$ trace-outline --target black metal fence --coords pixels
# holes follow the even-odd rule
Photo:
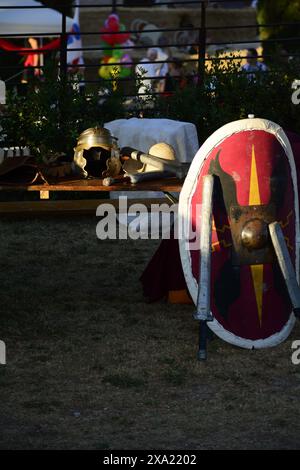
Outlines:
[[[152,2],[152,8],[157,8],[158,14],[161,7],[176,8],[180,6],[186,7],[188,3],[190,7],[201,9],[200,24],[177,28],[148,29],[147,33],[172,33],[187,32],[187,37],[194,40],[180,43],[172,42],[167,44],[167,48],[186,48],[187,50],[182,60],[185,64],[194,63],[195,83],[202,84],[205,71],[206,61],[231,61],[237,59],[229,52],[224,54],[220,57],[216,56],[207,57],[207,50],[212,47],[221,49],[229,45],[233,50],[235,46],[245,45],[245,49],[251,47],[255,48],[259,45],[263,45],[279,42],[275,39],[261,40],[252,36],[249,40],[223,41],[214,42],[209,39],[209,34],[214,31],[239,30],[245,29],[259,31],[257,23],[245,25],[207,26],[207,12],[210,7],[223,6],[249,6],[251,2],[247,1],[243,2],[236,0],[231,1],[221,0],[210,2],[206,0],[194,1],[189,2],[169,1],[156,3]],[[63,12],[61,16],[61,29],[55,33],[40,33],[38,37],[45,38],[56,36],[60,39],[60,45],[54,49],[59,74],[63,78],[74,80],[73,74],[68,72],[73,69],[67,61],[68,47],[68,39],[78,33],[67,31],[67,6],[59,5]],[[22,64],[9,65],[10,72],[16,69],[18,73],[12,73],[9,77],[5,71],[8,67],[3,58],[0,64],[0,79],[3,74],[8,86],[12,79],[16,80],[16,75],[21,75],[23,71]],[[128,82],[136,79],[134,72],[136,66],[140,63],[140,59],[128,61],[110,61],[109,66],[113,68],[121,66],[130,66],[133,72],[128,78],[118,78],[119,81]],[[105,4],[86,3],[79,6],[80,9],[91,8],[108,9],[112,12],[122,12],[122,7],[117,0]],[[76,69],[82,72],[80,80],[82,84],[100,83],[104,82],[99,78],[87,79],[83,71],[92,68],[99,68],[99,64],[91,63],[80,64],[76,64]],[[2,34],[0,29],[0,39],[20,40],[25,37],[38,36],[32,31],[28,31],[27,34],[21,33]],[[87,55],[89,51],[99,51],[100,55],[114,48],[100,45],[95,48],[86,46],[72,49]],[[150,46],[134,44],[132,45],[118,45],[118,50],[127,51],[141,52]],[[9,7],[0,5],[0,16],[3,9],[36,9],[47,8],[43,6],[26,6],[26,0],[23,5]],[[277,26],[295,26],[300,27],[300,23],[285,24],[284,23],[259,25],[265,28]],[[23,49],[14,48],[14,50],[6,51],[6,55],[14,56],[25,53]],[[81,38],[97,34],[107,34],[97,31],[81,32]],[[281,43],[294,42],[300,38],[293,36],[281,39]],[[123,6],[131,6],[137,8],[142,2],[123,2]],[[169,57],[161,61],[155,60],[156,64],[174,62],[174,57]],[[135,36],[139,31],[130,29],[122,32]],[[277,55],[284,58],[288,55],[284,50]],[[157,80],[157,76],[147,76],[147,80]],[[36,65],[35,68],[43,70],[46,65]],[[117,77],[110,77],[106,81],[115,81]],[[39,49],[35,49],[31,52],[38,53],[43,51]],[[292,58],[299,57],[299,53],[295,53]],[[110,35],[118,34],[120,33],[111,31]],[[159,44],[152,44],[151,47],[159,46]],[[188,53],[193,49],[195,54]],[[269,58],[265,54],[263,58]]]

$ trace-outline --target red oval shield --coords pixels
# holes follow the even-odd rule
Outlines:
[[[207,325],[221,338],[233,344],[250,349],[273,346],[284,340],[291,331],[295,320],[288,294],[268,233],[268,225],[276,220],[281,226],[292,262],[298,277],[299,269],[299,252],[297,242],[299,238],[299,216],[297,183],[295,165],[292,151],[288,138],[278,124],[262,119],[247,119],[227,124],[210,136],[197,153],[193,161],[181,192],[179,204],[179,242],[182,265],[188,288],[195,304],[197,300],[200,256],[199,244],[201,217],[203,177],[209,174],[214,175],[214,188],[212,210],[213,217],[212,230],[210,299],[211,310],[214,320]]]

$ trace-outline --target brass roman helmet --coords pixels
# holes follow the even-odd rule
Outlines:
[[[117,139],[113,137],[108,129],[99,127],[92,128],[88,128],[80,134],[77,141],[77,145],[74,150],[74,159],[73,163],[75,172],[85,177],[90,176],[98,177],[107,176],[115,176],[119,174],[121,170],[121,163],[119,157],[119,150],[117,144]]]

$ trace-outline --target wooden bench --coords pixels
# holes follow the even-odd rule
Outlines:
[[[121,182],[108,187],[103,185],[101,179],[93,179],[79,180],[71,179],[47,184],[17,185],[1,184],[0,191],[18,191],[39,192],[40,196],[40,201],[16,201],[0,202],[0,215],[17,215],[64,214],[90,214],[95,212],[99,204],[108,203],[108,202],[118,208],[118,199],[113,199],[101,198],[86,200],[49,200],[50,192],[64,191],[73,192],[82,192],[82,191],[107,193],[111,191],[127,191],[131,192],[140,191],[161,191],[168,195],[171,192],[180,192],[182,187],[182,182],[176,178],[170,178],[133,184],[126,182]],[[148,208],[153,204],[169,201],[164,199],[142,198],[144,199],[130,199],[130,205],[137,202],[143,204]]]

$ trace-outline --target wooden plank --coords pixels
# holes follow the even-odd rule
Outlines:
[[[119,199],[96,199],[94,200],[66,200],[68,201],[50,200],[30,201],[4,202],[0,203],[0,212],[1,216],[20,215],[51,215],[55,214],[67,215],[65,214],[73,215],[96,214],[97,207],[101,204],[111,204],[118,210]],[[128,206],[136,203],[145,205],[149,209],[152,204],[170,204],[172,203],[164,198],[156,198],[144,199],[141,198],[137,199],[128,199]]]
[[[1,183],[0,187],[0,191],[80,191],[125,191],[159,191],[180,192],[182,187],[183,182],[174,177],[175,178],[167,178],[158,180],[141,182],[142,183],[132,184],[127,182],[123,183],[122,182],[109,186],[104,186],[101,179],[66,180],[59,182],[56,181],[48,184],[44,183],[43,184],[21,185],[10,185]]]
[[[44,200],[48,200],[49,198],[49,191],[42,190],[41,192],[40,190],[40,199]]]

